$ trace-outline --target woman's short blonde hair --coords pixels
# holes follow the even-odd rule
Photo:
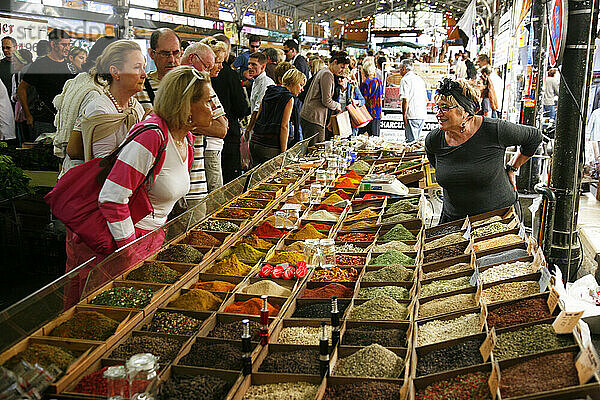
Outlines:
[[[325,63],[324,60],[319,57],[320,58],[315,58],[315,59],[311,61],[310,66],[311,74],[314,75],[319,71],[325,67]]]
[[[127,59],[129,59],[129,53],[133,51],[139,51],[141,54],[141,48],[136,42],[128,40],[117,40],[107,46],[101,54],[96,60],[95,66],[89,71],[95,82],[100,85],[109,85],[113,82],[113,78],[110,72],[110,67],[115,66],[120,69],[122,69]]]
[[[285,62],[286,60],[286,56],[283,50],[281,49],[276,49],[277,53],[278,63]]]
[[[363,64],[362,69],[365,75],[370,78],[374,77],[376,74],[376,69],[375,64],[371,62],[368,62]]]
[[[224,61],[227,57],[227,53],[228,49],[227,44],[223,42],[212,37],[207,37],[203,39],[202,38],[201,42],[209,46],[215,55],[215,59],[219,59],[221,56]]]
[[[296,84],[300,84],[302,85],[306,84],[306,76],[302,72],[295,68],[293,68],[284,73],[282,78],[282,82],[283,86],[290,87]]]
[[[205,93],[206,90],[210,90],[210,78],[207,72],[200,72],[191,66],[179,66],[168,72],[161,80],[154,102],[154,112],[166,121],[168,127],[172,130],[182,129],[187,126],[189,117],[191,113],[190,109],[191,103],[199,101]],[[187,89],[191,82],[191,87]]]
[[[464,95],[479,104],[481,100],[480,97],[480,91],[473,87],[469,81],[463,78],[459,78],[455,80],[461,88]],[[446,96],[436,93],[433,100],[437,103],[441,100],[443,100],[452,106],[458,106],[461,110],[465,111],[463,107],[459,104],[453,96]]]

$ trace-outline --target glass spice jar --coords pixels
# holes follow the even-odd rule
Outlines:
[[[144,393],[149,385],[156,379],[158,367],[157,357],[149,353],[143,353],[132,356],[126,363],[130,389],[130,393],[134,394],[131,398],[135,398],[135,394]]]
[[[318,204],[320,200],[322,187],[320,184],[311,184],[310,189],[311,199],[311,203],[314,204]]]
[[[306,239],[304,242],[304,259],[306,260],[308,268],[315,268],[318,263],[318,255],[319,239]]]
[[[127,374],[125,366],[121,365],[116,366],[112,366],[108,368],[104,371],[103,376],[106,380],[107,386],[107,400],[122,400],[126,398],[128,394],[126,390],[128,385],[127,380]]]
[[[335,267],[336,263],[336,258],[335,243],[334,239],[321,239],[319,245],[319,249],[321,257],[320,258],[320,263],[322,268],[331,268]]]
[[[308,204],[310,201],[311,197],[311,193],[310,189],[302,189],[300,193],[300,199],[301,203],[306,204]]]

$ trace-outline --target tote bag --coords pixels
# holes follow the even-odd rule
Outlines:
[[[351,123],[353,128],[360,128],[366,126],[373,119],[365,106],[358,107],[351,103],[347,105],[347,110],[350,116]]]
[[[109,155],[103,158],[95,158],[78,166],[72,168],[60,178],[55,186],[44,198],[49,205],[53,215],[65,224],[68,228],[79,236],[83,242],[95,252],[104,255],[110,254],[117,249],[116,243],[108,228],[107,222],[98,205],[99,195],[104,182],[122,149],[138,135],[145,131],[152,129],[160,129],[158,125],[148,124],[133,133],[116,149]],[[154,210],[149,200],[145,183],[155,168],[165,149],[163,145],[158,153],[154,164],[148,173],[145,180],[133,193],[128,203],[132,220],[135,224]]]

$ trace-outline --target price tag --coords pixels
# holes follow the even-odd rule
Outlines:
[[[462,227],[461,225],[461,230],[465,230],[466,229],[469,224],[470,226],[470,221],[468,215],[467,215],[464,222],[463,223]]]
[[[479,274],[479,269],[477,265],[474,265],[474,272],[472,276],[471,275],[470,284],[472,286],[477,286],[479,280],[480,272]]]
[[[476,303],[480,303],[481,299],[482,291],[482,285],[481,280],[479,280],[477,286],[477,290],[475,294],[475,299]]]
[[[464,254],[471,254],[473,251],[474,242],[472,237],[471,237],[470,241],[467,247],[464,252]]]
[[[485,327],[485,324],[487,319],[488,313],[487,305],[485,302],[481,302],[481,306],[480,321],[480,329],[482,332]]]
[[[551,313],[553,313],[557,305],[560,298],[559,294],[554,287],[550,291],[547,301],[547,304]]]
[[[516,219],[512,219],[507,225],[509,229],[510,230],[511,230],[517,227],[518,223],[518,220]]]
[[[534,253],[534,257],[532,263],[532,269],[537,271],[542,264],[543,258],[543,254],[540,247]]]
[[[489,379],[488,380],[488,384],[490,391],[492,399],[493,400],[497,399],[498,388],[499,390],[500,373],[500,369],[497,362],[496,361],[493,365],[491,374]]]
[[[483,358],[484,362],[488,362],[487,361],[490,356],[492,351],[495,346],[496,342],[496,337],[495,328],[492,328],[486,338],[482,344],[480,348],[480,352]]]
[[[520,229],[519,227],[518,235],[522,238],[520,239],[526,240],[526,233],[525,228],[523,224],[520,224]]]
[[[467,218],[468,224],[465,232],[462,237],[468,240],[469,240],[471,236],[472,227],[470,222]]]
[[[539,271],[540,271],[541,275],[540,280],[539,278],[540,293],[542,293],[546,291],[550,283],[551,275],[547,267],[546,266],[542,266]]]
[[[570,312],[562,311],[559,315],[555,320],[552,325],[554,330],[557,334],[567,334],[572,333],[573,328],[574,328],[582,315],[583,315],[584,311],[576,312]]]
[[[598,356],[592,344],[587,344],[584,348],[575,361],[575,365],[578,372],[579,381],[582,385],[588,382],[592,378],[594,374],[598,369],[600,365]]]

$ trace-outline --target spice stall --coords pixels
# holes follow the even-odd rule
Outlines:
[[[68,283],[46,290],[16,311],[7,325],[22,326],[21,334],[6,338],[0,362],[7,366],[24,361],[58,365],[57,379],[51,385],[52,398],[77,399],[101,398],[117,387],[125,398],[145,391],[155,398],[205,399],[332,399],[444,399],[451,392],[455,398],[573,398],[600,395],[598,376],[587,360],[595,356],[576,318],[566,319],[554,291],[561,274],[551,276],[534,240],[526,236],[512,207],[427,229],[422,220],[425,193],[414,186],[406,197],[371,197],[359,191],[360,181],[386,163],[391,153],[402,165],[407,149],[358,152],[355,163],[331,165],[320,149],[305,158],[306,144],[302,144],[214,193],[196,208],[169,223],[160,233],[166,237],[162,250],[114,277],[110,267],[126,260],[137,247],[126,248],[91,268],[84,295],[76,306],[66,311],[60,309]],[[160,358],[143,360],[146,368],[116,379],[110,378],[111,366],[130,366],[131,356],[146,352]],[[47,320],[38,328],[32,314],[27,337],[25,311],[48,304]],[[411,154],[409,167],[424,165]],[[133,380],[132,393],[123,391]]]

